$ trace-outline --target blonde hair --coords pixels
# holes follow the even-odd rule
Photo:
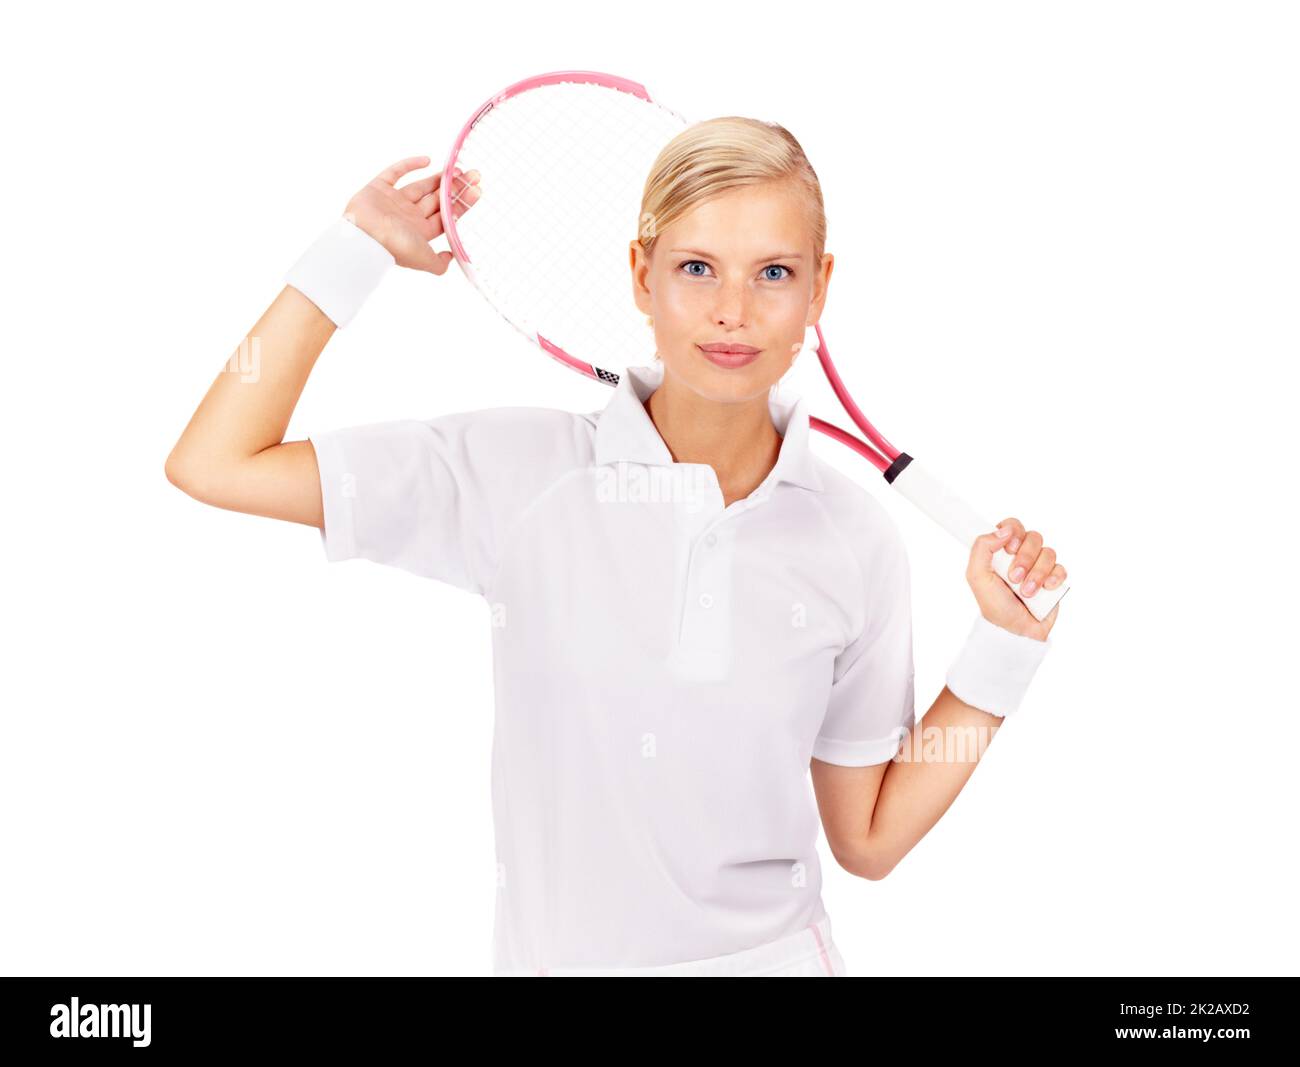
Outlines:
[[[739,116],[725,116],[693,123],[665,145],[652,165],[643,190],[637,239],[648,257],[652,255],[659,234],[703,202],[729,190],[768,182],[791,181],[806,194],[813,239],[815,268],[824,254],[827,224],[819,179],[797,139],[778,123]]]

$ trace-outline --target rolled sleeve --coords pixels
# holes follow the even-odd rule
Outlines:
[[[310,435],[316,455],[321,485],[324,523],[320,536],[327,560],[333,562],[357,557],[360,553],[356,546],[351,502],[355,495],[355,475],[348,470],[344,455],[343,439],[346,435],[346,431],[331,431]]]
[[[399,420],[324,431],[310,435],[319,467],[324,523],[320,536],[328,562],[364,558],[484,595],[499,563],[499,547],[512,516],[520,510],[546,473],[540,458],[555,454],[555,434],[565,413],[525,408],[499,408],[448,414],[425,420]]]

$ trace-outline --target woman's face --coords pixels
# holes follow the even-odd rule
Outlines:
[[[803,343],[806,329],[819,320],[834,261],[829,253],[815,263],[809,204],[797,184],[782,181],[733,189],[700,205],[658,234],[651,259],[637,241],[630,242],[635,298],[639,309],[652,317],[658,351],[667,372],[703,397],[723,402],[745,401],[763,395],[789,370]],[[754,353],[708,355],[705,349],[719,346],[758,350]]]

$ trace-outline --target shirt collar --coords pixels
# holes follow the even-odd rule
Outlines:
[[[674,460],[643,404],[662,383],[664,371],[662,362],[647,365],[628,367],[620,377],[612,396],[598,418],[595,436],[595,462],[601,465],[623,460],[647,465],[671,465]],[[774,390],[768,404],[773,423],[782,440],[777,461],[765,481],[773,484],[784,481],[821,492],[825,487],[815,467],[815,458],[809,447],[810,424],[804,399],[800,396],[789,398]]]

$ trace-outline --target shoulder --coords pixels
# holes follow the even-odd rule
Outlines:
[[[820,458],[815,456],[816,469],[824,487],[822,493],[812,494],[863,574],[869,584],[884,571],[908,567],[908,559],[905,541],[896,520],[877,495]],[[879,486],[887,487],[882,478]]]
[[[426,420],[431,427],[459,434],[485,447],[512,448],[552,445],[558,448],[579,452],[590,443],[590,435],[585,420],[590,417],[561,409],[527,406],[501,406],[448,413]]]
[[[593,454],[592,434],[583,415],[559,409],[523,406],[505,406],[453,412],[422,421],[443,453],[455,458],[468,469],[488,476],[511,470],[534,477],[550,475],[558,477],[570,469],[587,466]]]
[[[437,440],[437,450],[465,484],[474,484],[485,497],[496,501],[504,509],[517,512],[564,479],[589,467],[594,455],[593,431],[584,415],[561,409],[526,406],[503,406],[450,413],[425,421]]]

